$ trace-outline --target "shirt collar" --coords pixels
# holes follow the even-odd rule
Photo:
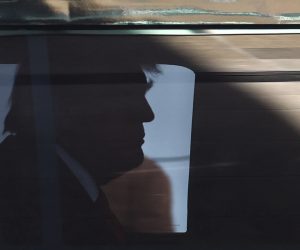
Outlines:
[[[56,145],[56,151],[59,156],[66,165],[77,179],[82,186],[85,190],[94,203],[97,199],[99,195],[99,189],[94,179],[86,169],[76,160],[67,153],[60,145]]]

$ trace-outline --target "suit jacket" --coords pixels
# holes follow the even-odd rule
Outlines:
[[[10,138],[0,145],[0,156],[2,173],[0,177],[0,196],[1,200],[0,209],[0,220],[1,230],[0,239],[3,245],[38,245],[43,244],[43,239],[47,230],[43,224],[43,216],[42,205],[43,199],[48,199],[42,194],[39,168],[37,165],[36,156],[32,147],[33,145],[25,147],[17,143],[14,138]],[[121,229],[116,219],[110,209],[105,196],[101,191],[97,201],[93,202],[79,183],[79,182],[64,163],[58,160],[59,164],[58,169],[59,190],[58,195],[59,218],[56,218],[58,229],[62,232],[61,237],[63,245],[93,245],[115,243],[122,237]]]

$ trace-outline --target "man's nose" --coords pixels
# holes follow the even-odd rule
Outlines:
[[[154,120],[155,116],[155,115],[150,105],[146,99],[145,97],[142,113],[142,121],[145,122],[150,122]]]

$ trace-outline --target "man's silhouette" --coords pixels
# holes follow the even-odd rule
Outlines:
[[[58,166],[59,199],[60,217],[56,218],[61,224],[63,244],[80,245],[86,245],[121,242],[125,240],[123,229],[111,211],[104,195],[100,187],[125,172],[140,165],[143,161],[144,157],[141,147],[144,142],[144,132],[143,123],[154,119],[154,115],[145,97],[146,92],[150,86],[141,67],[138,62],[126,61],[122,63],[118,62],[111,72],[103,72],[103,67],[107,62],[106,58],[101,58],[101,54],[91,56],[93,48],[85,47],[84,51],[74,53],[78,48],[69,49],[66,53],[60,45],[59,49],[50,46],[50,75],[44,78],[50,77],[52,105],[53,116],[54,120],[55,136],[54,154],[57,158]],[[12,97],[13,103],[11,111],[6,121],[6,129],[14,132],[17,136],[10,136],[1,145],[1,155],[6,171],[2,183],[4,185],[1,210],[2,218],[1,224],[2,236],[2,241],[7,244],[35,245],[41,243],[45,233],[43,226],[43,212],[41,206],[41,199],[45,199],[41,185],[38,162],[38,147],[43,148],[43,143],[48,143],[40,140],[35,130],[35,123],[36,115],[32,98],[32,80],[34,76],[28,77],[28,66],[25,62],[21,67],[16,85]],[[97,69],[91,73],[90,69]]]

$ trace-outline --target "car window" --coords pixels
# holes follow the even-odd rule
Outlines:
[[[300,37],[298,28],[286,28],[285,24],[298,24],[300,20],[297,0],[278,1],[274,0],[214,0],[190,1],[124,0],[0,0],[0,165],[2,169],[0,179],[0,249],[10,246],[19,246],[13,249],[77,249],[98,249],[121,246],[133,249],[154,246],[163,249],[182,249],[186,247],[232,249],[239,245],[250,249],[267,245],[292,246],[299,244],[299,217],[300,203],[297,195],[300,188],[299,154],[300,146],[299,94]],[[180,28],[171,33],[173,24],[183,27],[199,23],[189,30]],[[275,24],[282,24],[279,29],[262,29],[261,23],[271,28]],[[211,25],[216,28],[200,29]],[[236,25],[233,29],[223,28]]]

